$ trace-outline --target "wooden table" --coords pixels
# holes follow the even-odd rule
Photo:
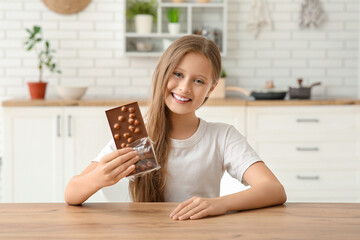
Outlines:
[[[11,203],[2,203],[0,207],[0,239],[263,239],[349,239],[353,240],[360,239],[360,204],[343,204],[289,203],[285,205],[255,210],[231,213],[225,215],[198,220],[176,221],[169,218],[169,214],[177,203],[91,203],[80,206],[70,206],[60,203],[21,204]]]

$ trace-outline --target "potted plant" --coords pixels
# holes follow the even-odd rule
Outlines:
[[[225,98],[225,81],[227,76],[226,72],[224,68],[222,68],[222,70],[220,78],[217,85],[210,95],[210,98],[215,99],[221,99]]]
[[[129,19],[133,19],[134,17],[135,23],[135,29],[136,33],[143,34],[147,34],[152,32],[153,21],[156,20],[157,12],[157,4],[156,0],[151,0],[147,1],[141,0],[131,0],[127,2],[127,9],[126,14]]]
[[[168,30],[170,34],[179,34],[180,30],[179,16],[180,10],[179,8],[169,8],[168,12]]]
[[[37,54],[38,60],[39,77],[38,81],[34,82],[27,82],[29,88],[30,94],[31,99],[44,99],[46,91],[47,82],[43,82],[43,69],[46,68],[51,72],[61,73],[61,71],[57,69],[57,65],[54,61],[53,53],[56,51],[50,48],[50,44],[48,40],[43,39],[41,30],[42,30],[40,26],[33,26],[33,29],[26,29],[26,32],[29,34],[24,44],[27,51],[35,50]]]

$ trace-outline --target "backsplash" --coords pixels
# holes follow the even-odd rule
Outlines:
[[[63,73],[59,76],[51,75],[46,78],[49,82],[47,98],[58,97],[54,87],[59,84],[68,85],[85,85],[90,86],[85,98],[149,97],[151,83],[151,75],[159,57],[125,57],[124,52],[124,5],[122,0],[93,0],[85,10],[77,14],[69,15],[56,14],[44,6],[41,0],[1,0],[0,5],[0,98],[15,97],[28,97],[26,81],[37,79],[36,61],[35,52],[25,52],[23,44],[26,35],[25,28],[37,24],[42,26],[45,36],[57,50],[56,58]],[[295,85],[298,77],[303,77],[306,85],[321,80],[322,85],[313,89],[313,95],[320,97],[357,97],[358,89],[358,20],[359,0],[321,0],[328,19],[320,29],[311,29],[299,30],[298,23],[301,0],[266,0],[274,26],[274,30],[263,29],[257,40],[245,30],[250,19],[252,0],[228,0],[228,54],[223,59],[228,76],[226,85],[238,85],[251,89],[263,87],[266,80],[272,79],[277,87],[286,89],[291,85]]]

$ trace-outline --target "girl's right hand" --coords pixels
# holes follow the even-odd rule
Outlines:
[[[97,166],[94,170],[97,177],[97,183],[101,185],[99,187],[103,187],[110,186],[116,184],[120,180],[125,177],[132,172],[135,168],[135,163],[139,160],[139,156],[137,151],[136,151],[131,148],[126,148],[122,149],[119,149],[111,153],[106,155],[102,158]]]

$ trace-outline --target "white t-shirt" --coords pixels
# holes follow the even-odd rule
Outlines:
[[[233,177],[241,181],[244,173],[252,164],[261,160],[252,148],[248,144],[245,137],[240,134],[233,126],[222,123],[211,123],[200,119],[200,123],[198,129],[190,138],[183,140],[171,139],[171,147],[168,159],[168,173],[165,191],[165,201],[170,202],[182,202],[194,196],[209,198],[218,197],[220,193],[220,182],[225,170]],[[93,161],[99,161],[103,156],[116,150],[115,142],[111,140],[98,155]]]

